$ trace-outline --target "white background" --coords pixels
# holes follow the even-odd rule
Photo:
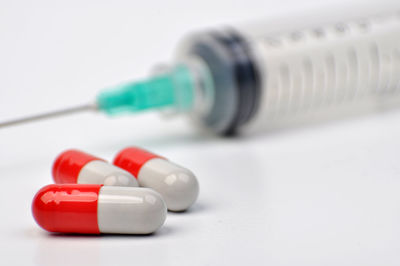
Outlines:
[[[109,119],[101,114],[85,114],[0,130],[0,265],[86,265],[362,265],[400,265],[400,111],[393,111],[316,126],[255,137],[225,139],[199,135],[183,117],[165,121],[156,114]],[[1,1],[0,6],[0,120],[86,102],[94,97],[98,89],[127,80],[143,77],[155,63],[170,60],[175,45],[183,34],[194,29],[264,17],[283,17],[312,10],[340,10],[356,14],[366,5],[389,9],[396,1],[253,1],[91,1]],[[197,174],[202,189],[198,201],[187,213],[169,213],[164,227],[152,236],[80,236],[52,235],[40,229],[31,216],[30,205],[36,190],[52,181],[50,173],[52,162],[57,154],[68,148],[78,148],[110,160],[118,150],[129,145],[137,145],[147,148],[191,169]]]

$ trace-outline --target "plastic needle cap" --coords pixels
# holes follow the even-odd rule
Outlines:
[[[115,115],[125,112],[136,112],[149,109],[154,109],[168,107],[175,107],[179,109],[187,109],[192,106],[194,85],[193,79],[189,69],[183,65],[181,65],[174,68],[167,73],[160,74],[143,81],[129,83],[118,86],[113,89],[102,92],[97,96],[97,105],[99,109],[111,115]]]

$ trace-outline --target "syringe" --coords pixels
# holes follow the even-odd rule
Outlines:
[[[71,113],[90,110],[96,110],[112,115],[158,109],[190,114],[197,122],[217,133],[226,135],[241,131],[261,131],[268,128],[294,124],[299,122],[326,119],[332,116],[370,110],[400,104],[400,15],[397,13],[323,26],[319,25],[311,27],[281,31],[264,31],[263,24],[197,33],[186,38],[181,46],[175,63],[145,80],[125,84],[100,93],[93,104],[84,105],[58,111],[1,123],[0,128],[24,122]]]

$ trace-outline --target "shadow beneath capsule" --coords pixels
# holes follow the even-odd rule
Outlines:
[[[155,232],[148,234],[88,234],[68,233],[64,233],[48,232],[41,230],[40,232],[36,230],[34,231],[30,229],[26,231],[25,235],[34,236],[42,235],[46,238],[53,239],[90,239],[123,238],[133,238],[142,239],[167,236],[176,233],[180,230],[175,227],[168,225],[164,225]]]
[[[194,214],[203,212],[205,210],[210,211],[209,205],[202,203],[196,203],[188,209],[187,210],[179,211],[173,211],[169,210],[168,213],[170,215],[179,215]]]
[[[105,238],[139,238],[144,239],[149,238],[149,239],[167,236],[173,234],[175,234],[180,230],[175,227],[173,227],[169,225],[163,225],[162,227],[155,232],[148,234],[138,234],[134,235],[122,234],[104,234],[100,235],[100,237]]]

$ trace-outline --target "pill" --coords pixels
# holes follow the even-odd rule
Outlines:
[[[92,155],[86,153],[78,150],[67,150],[60,154],[56,159],[53,165],[52,174],[53,174],[53,178],[56,184],[64,184],[68,183],[73,184],[103,184],[109,186],[138,186],[137,180],[128,172]]]
[[[142,149],[135,147],[129,147],[119,152],[115,158],[113,164],[130,172],[133,176],[137,177],[140,186],[151,188],[155,190],[161,194],[165,201],[169,210],[174,211],[183,211],[190,207],[197,199],[199,191],[199,184],[194,174],[189,170],[169,161],[165,158]]]
[[[93,234],[107,233],[120,234],[149,234],[157,230],[165,222],[167,209],[165,204],[160,194],[151,189],[136,187],[126,187],[106,186],[94,184],[52,184],[44,187],[38,191],[33,200],[32,207],[32,211],[34,218],[40,227],[51,232],[70,233]]]

